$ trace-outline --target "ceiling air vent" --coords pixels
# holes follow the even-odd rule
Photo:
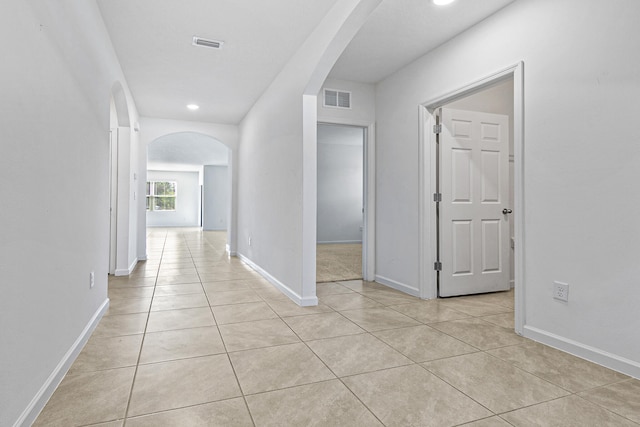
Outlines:
[[[206,39],[195,36],[194,35],[192,44],[195,46],[200,46],[209,48],[220,49],[224,43],[223,41],[219,41]]]
[[[331,89],[324,89],[324,106],[327,107],[351,109],[351,92],[340,91]]]

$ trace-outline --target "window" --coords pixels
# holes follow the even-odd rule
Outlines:
[[[147,182],[146,205],[147,211],[175,211],[176,202],[177,186],[176,182],[166,181],[161,181],[155,182]]]

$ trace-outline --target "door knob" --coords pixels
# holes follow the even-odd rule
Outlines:
[[[503,208],[502,212],[504,215],[511,214],[513,212],[512,209]]]

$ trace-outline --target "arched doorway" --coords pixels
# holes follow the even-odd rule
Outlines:
[[[128,274],[131,264],[129,223],[131,206],[129,202],[130,190],[130,180],[131,132],[129,112],[125,93],[121,84],[117,82],[112,86],[110,102],[109,175],[109,198],[110,216],[108,273],[114,275]]]
[[[216,138],[197,132],[185,131],[166,134],[155,139],[147,145],[146,213],[147,227],[201,227],[205,230],[222,230],[227,231],[230,225],[231,199],[230,149]]]

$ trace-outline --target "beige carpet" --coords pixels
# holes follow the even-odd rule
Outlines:
[[[362,244],[319,244],[317,247],[317,269],[316,282],[328,282],[346,280],[362,279]]]

